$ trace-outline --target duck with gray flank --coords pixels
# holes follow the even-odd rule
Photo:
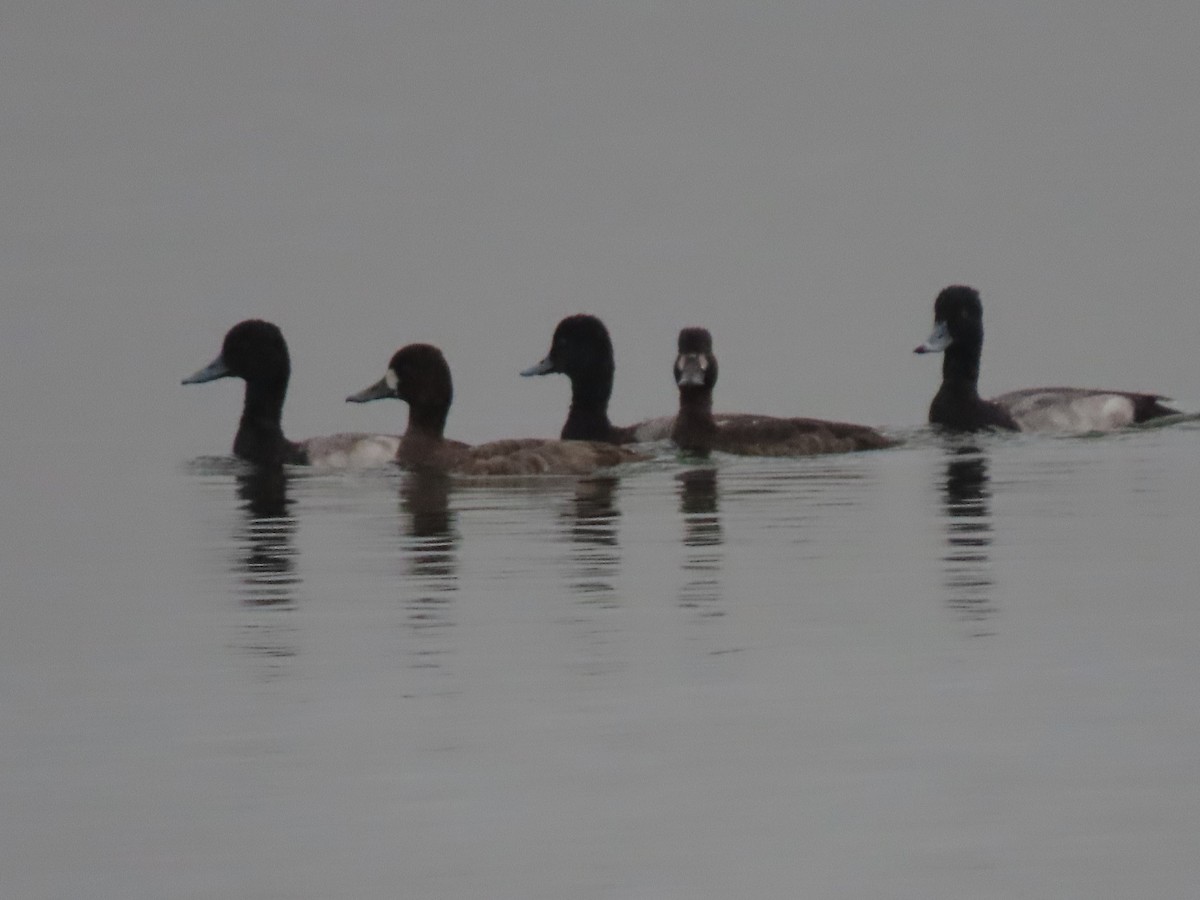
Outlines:
[[[240,322],[227,332],[219,355],[208,365],[183,380],[182,384],[196,384],[229,377],[242,378],[245,383],[243,410],[233,447],[234,456],[259,465],[297,464],[341,467],[383,465],[395,456],[400,440],[398,436],[357,433],[343,433],[296,442],[285,438],[280,423],[290,375],[290,359],[287,345],[279,328],[270,322],[252,319]]]
[[[712,337],[706,328],[691,327],[680,330],[674,374],[679,391],[679,410],[670,437],[680,449],[689,453],[705,454],[714,450],[740,455],[763,456],[793,456],[837,453],[891,447],[897,442],[866,426],[806,418],[785,418],[746,414],[730,414],[717,419],[712,414],[712,393],[717,380],[718,366],[712,347]]]
[[[613,386],[615,367],[613,347],[608,330],[599,318],[588,314],[577,314],[562,319],[555,328],[549,353],[539,362],[521,372],[522,377],[558,373],[566,374],[571,382],[572,399],[567,419],[560,434],[562,440],[589,440],[620,444],[666,439],[669,435],[673,417],[667,416],[643,421],[634,425],[617,427],[609,421],[607,409]]]
[[[1180,411],[1163,404],[1167,398],[1157,394],[1093,389],[1052,387],[1017,390],[984,401],[977,393],[983,337],[983,314],[979,293],[969,286],[951,285],[940,292],[934,303],[934,328],[929,338],[913,351],[919,354],[943,352],[943,381],[929,408],[929,422],[949,430],[970,432],[988,429],[1037,432],[1082,433],[1109,431],[1167,416],[1180,415]]]
[[[647,459],[644,455],[605,442],[574,440],[522,439],[501,440],[474,446],[444,438],[444,429],[453,397],[453,389],[450,369],[441,351],[430,344],[415,343],[403,347],[394,354],[382,380],[346,398],[347,402],[362,403],[385,398],[401,399],[409,405],[408,424],[395,456],[396,462],[406,469],[489,476],[544,474],[585,475],[597,469]]]

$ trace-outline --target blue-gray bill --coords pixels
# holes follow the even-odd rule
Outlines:
[[[203,383],[226,377],[230,377],[232,373],[225,362],[223,356],[219,356],[208,365],[182,380],[181,385]]]
[[[396,396],[395,390],[386,377],[374,384],[356,393],[350,395],[346,398],[346,402],[363,403]]]
[[[953,342],[946,322],[938,322],[927,340],[915,348],[914,352],[920,354],[942,352]]]
[[[520,375],[524,377],[548,374],[556,371],[554,364],[549,356],[547,356],[539,362],[532,366],[521,371]]]

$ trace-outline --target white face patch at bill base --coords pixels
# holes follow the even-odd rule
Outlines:
[[[675,365],[677,384],[681,386],[699,386],[704,384],[707,371],[709,367],[709,361],[706,356],[697,354],[680,354],[677,358]]]
[[[399,377],[394,370],[389,368],[386,372],[384,378],[386,384],[393,393],[397,390],[399,383]]]

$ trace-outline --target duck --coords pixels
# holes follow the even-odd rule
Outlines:
[[[560,433],[561,440],[586,440],[623,444],[660,440],[668,437],[674,416],[667,416],[646,420],[630,426],[614,426],[609,419],[607,409],[613,386],[615,367],[613,347],[608,329],[598,317],[588,314],[577,314],[562,319],[556,327],[548,354],[539,362],[519,373],[525,377],[559,373],[567,375],[571,383],[572,397],[567,419]]]
[[[408,424],[395,455],[395,461],[405,469],[477,476],[497,476],[542,474],[585,475],[599,469],[647,459],[646,455],[607,442],[578,440],[524,439],[500,440],[473,446],[444,437],[444,429],[453,397],[453,388],[450,368],[440,349],[430,344],[416,343],[404,346],[393,355],[381,380],[346,398],[347,402],[363,403],[386,398],[400,399],[409,405]]]
[[[683,452],[703,455],[715,450],[738,455],[771,457],[812,455],[887,448],[895,445],[895,441],[872,428],[861,425],[807,418],[786,418],[749,414],[728,414],[716,419],[712,412],[712,396],[719,372],[710,331],[700,327],[688,327],[679,331],[677,356],[674,365],[674,376],[679,392],[679,411],[672,426],[671,439]]]
[[[1018,390],[986,400],[979,397],[978,384],[983,337],[983,312],[979,291],[967,285],[951,285],[939,292],[934,305],[934,328],[928,339],[913,350],[918,354],[944,352],[942,383],[929,408],[928,422],[951,431],[972,432],[987,430],[1078,434],[1110,431],[1181,413],[1167,404],[1168,398],[1159,394],[1082,388],[1047,387]]]
[[[345,433],[294,441],[285,438],[281,425],[281,416],[290,377],[290,358],[287,344],[278,325],[259,319],[247,319],[233,326],[225,335],[220,353],[212,362],[181,381],[185,385],[204,383],[228,377],[241,378],[245,383],[243,409],[233,446],[233,456],[257,465],[276,466],[285,464],[341,467],[383,465],[394,457],[400,441],[399,436],[358,433]]]

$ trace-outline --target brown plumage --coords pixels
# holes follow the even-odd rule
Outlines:
[[[404,468],[483,476],[550,474],[582,475],[605,467],[647,459],[644,455],[611,444],[592,441],[533,439],[507,439],[474,446],[444,438],[443,433],[453,395],[450,369],[440,349],[428,344],[410,344],[400,349],[392,358],[384,378],[375,384],[347,398],[348,402],[366,402],[387,397],[399,398],[409,404],[409,422],[396,454],[396,461]]]
[[[732,454],[762,456],[790,456],[848,452],[893,446],[896,442],[867,426],[806,418],[783,418],[745,414],[725,415],[718,421],[712,414],[712,392],[717,380],[718,366],[712,351],[712,337],[704,328],[685,328],[679,333],[678,352],[674,370],[680,397],[680,407],[671,434],[672,440],[684,451],[702,454],[715,450]]]

